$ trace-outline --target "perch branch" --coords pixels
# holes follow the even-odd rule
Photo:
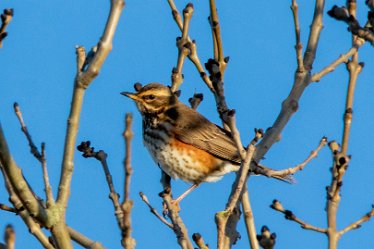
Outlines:
[[[183,221],[179,215],[179,210],[180,210],[179,206],[175,203],[174,204],[172,198],[171,194],[170,177],[168,176],[163,172],[162,173],[161,181],[164,191],[160,193],[161,196],[167,209],[167,214],[171,221],[173,226],[173,230],[177,238],[178,243],[182,249],[192,249],[194,248],[188,234],[188,231]]]
[[[227,243],[228,239],[232,245],[237,239],[237,233],[233,232],[228,234],[229,229],[227,227],[228,222],[230,217],[233,215],[234,211],[239,205],[238,201],[241,197],[243,192],[244,184],[246,183],[250,167],[250,163],[254,154],[255,144],[263,135],[262,130],[256,130],[256,135],[248,147],[243,161],[240,169],[233,184],[232,190],[230,194],[228,202],[224,211],[216,213],[215,217],[218,233],[217,248],[226,248]]]

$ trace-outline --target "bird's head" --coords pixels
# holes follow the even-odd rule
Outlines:
[[[158,114],[163,112],[178,101],[177,98],[178,93],[173,93],[170,88],[159,83],[151,83],[143,87],[140,83],[135,83],[134,87],[136,91],[135,93],[127,92],[122,92],[121,94],[134,100],[140,112],[144,115],[150,114],[151,115]]]

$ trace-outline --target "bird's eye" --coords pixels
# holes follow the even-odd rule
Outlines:
[[[151,100],[154,100],[156,98],[155,95],[152,94],[147,97]]]

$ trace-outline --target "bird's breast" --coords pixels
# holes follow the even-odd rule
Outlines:
[[[238,166],[222,160],[201,149],[189,144],[180,141],[173,136],[172,130],[172,126],[168,124],[162,124],[158,127],[146,126],[143,130],[143,137],[144,143],[154,160],[162,169],[166,173],[173,178],[179,178],[185,181],[193,183],[198,183],[206,181],[218,181],[224,174],[237,170]]]

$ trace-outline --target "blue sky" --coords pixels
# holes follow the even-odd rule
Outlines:
[[[65,131],[75,72],[75,45],[83,45],[88,49],[97,42],[101,34],[109,8],[108,1],[1,1],[0,8],[15,8],[15,16],[8,29],[9,34],[0,53],[0,120],[13,155],[36,192],[43,197],[43,185],[40,165],[31,155],[12,108],[14,100],[20,104],[28,127],[36,143],[46,142],[51,185],[56,189],[58,184]],[[115,37],[113,50],[104,65],[101,73],[87,91],[77,141],[90,140],[95,148],[105,150],[109,155],[108,161],[118,192],[122,194],[124,146],[122,135],[125,112],[134,112],[134,122],[132,198],[135,202],[133,213],[134,236],[139,248],[178,248],[173,232],[157,220],[137,195],[142,190],[154,206],[161,210],[159,171],[142,145],[141,132],[141,118],[133,103],[119,94],[123,91],[132,91],[134,82],[140,81],[144,84],[155,81],[170,84],[171,69],[175,66],[177,57],[175,38],[181,34],[172,18],[167,1],[142,0],[134,1],[128,0]],[[296,62],[294,47],[295,41],[290,1],[219,1],[217,5],[220,17],[225,55],[231,56],[225,76],[226,95],[230,107],[236,109],[238,126],[244,143],[248,143],[253,135],[253,128],[266,128],[272,125],[280,109],[281,102],[287,95],[292,85]],[[325,188],[330,182],[329,168],[332,162],[330,151],[325,147],[316,159],[296,175],[297,184],[289,185],[262,177],[251,177],[249,183],[250,194],[257,228],[265,225],[278,234],[276,249],[295,248],[325,248],[327,240],[324,235],[302,230],[295,224],[284,219],[282,215],[268,208],[273,199],[278,199],[302,219],[322,228],[326,225],[325,200]],[[271,149],[263,162],[267,166],[280,169],[292,166],[304,160],[317,145],[322,136],[341,141],[342,121],[348,73],[342,65],[333,72],[307,89],[300,102],[299,110],[293,117],[282,134],[282,140]],[[337,225],[342,228],[368,211],[373,203],[374,189],[371,185],[374,173],[373,162],[374,87],[373,82],[374,48],[367,44],[360,50],[360,60],[366,64],[358,79],[354,107],[354,115],[349,153],[352,160],[344,181]],[[82,158],[77,151],[75,159],[75,169],[67,216],[67,224],[93,239],[101,242],[108,248],[120,248],[120,238],[102,169],[96,160]],[[215,184],[203,184],[181,203],[181,213],[190,233],[200,232],[211,246],[216,244],[216,229],[213,215],[224,208],[235,174],[230,174]],[[350,48],[351,39],[345,25],[326,16],[314,67],[315,73]],[[185,65],[181,99],[184,103],[196,91],[206,94],[198,110],[216,124],[220,123],[213,99],[192,64],[188,60]],[[211,35],[207,19],[209,11],[207,1],[193,1],[195,8],[189,35],[196,40],[201,61],[205,62],[212,56]],[[374,222],[368,222],[360,229],[347,234],[341,239],[339,248],[374,248],[374,242],[371,238],[374,231]],[[12,214],[0,212],[0,234],[7,223],[12,223],[17,231],[17,248],[41,248],[18,217]],[[314,2],[298,1],[299,7],[302,41],[305,46],[313,12]],[[242,220],[237,227],[243,238],[237,243],[237,248],[249,248]],[[180,181],[173,181],[173,190],[176,196],[183,192],[189,185]],[[8,203],[3,182],[0,178],[0,202]],[[359,19],[363,22],[366,17],[367,8],[362,4],[359,8]],[[334,5],[346,3],[326,1],[326,11]],[[179,11],[188,1],[176,1]]]

